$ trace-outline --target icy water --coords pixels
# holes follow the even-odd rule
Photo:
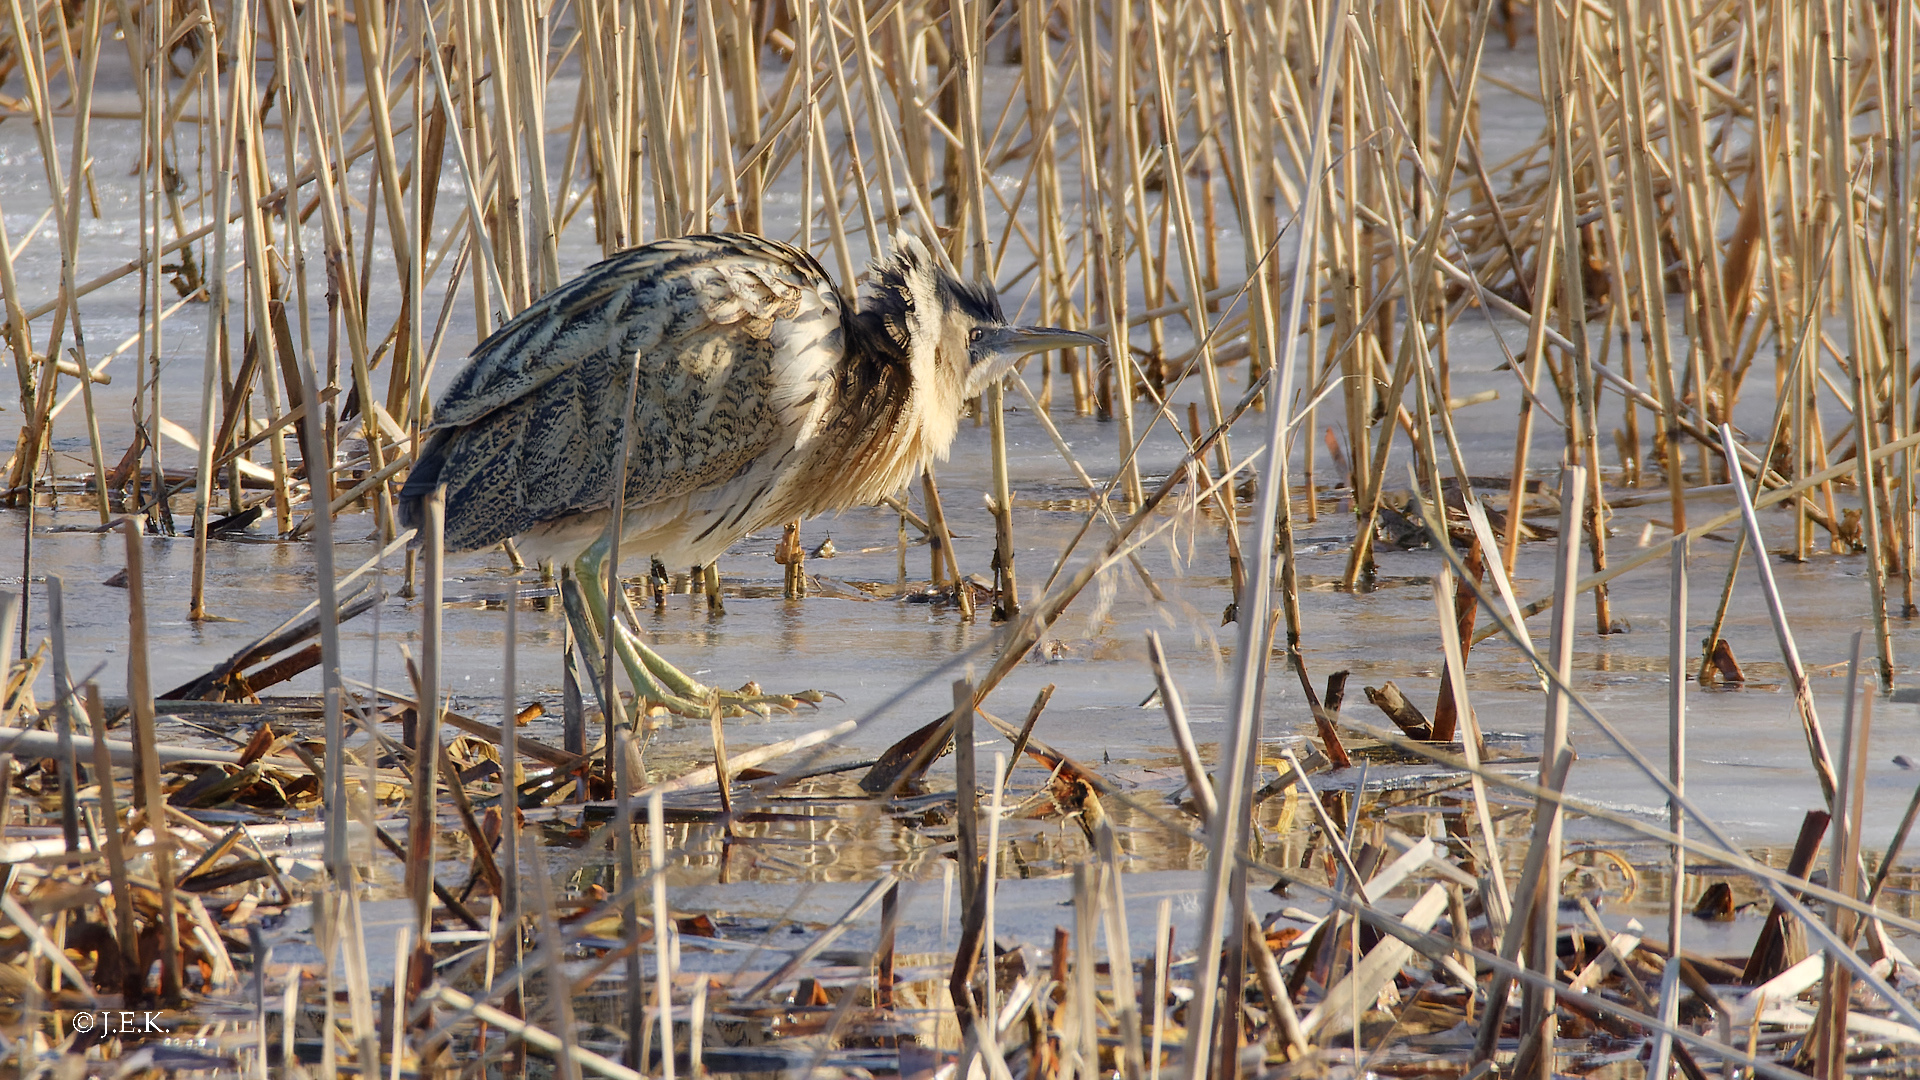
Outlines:
[[[639,611],[658,649],[704,680],[730,686],[752,679],[773,690],[820,688],[842,698],[775,719],[736,721],[732,738],[744,745],[780,740],[847,717],[864,722],[842,745],[849,756],[868,757],[946,710],[951,679],[991,666],[1000,628],[913,595],[929,576],[928,549],[909,545],[903,584],[897,515],[881,507],[814,521],[803,532],[809,549],[830,537],[837,556],[806,562],[816,585],[804,601],[783,600],[773,534],[743,540],[721,561],[726,614],[709,615],[704,598],[680,593]],[[1219,621],[1229,599],[1224,542],[1215,523],[1182,519],[1140,554],[1168,599],[1155,604],[1126,567],[1107,572],[1053,628],[1052,640],[1004,682],[986,707],[1016,722],[1043,684],[1058,687],[1037,733],[1086,762],[1168,760],[1168,734],[1143,649],[1148,629],[1160,632],[1203,745],[1219,732],[1233,633]],[[1784,842],[1819,797],[1765,608],[1746,567],[1726,631],[1751,679],[1744,690],[1689,690],[1689,792],[1741,839]],[[1384,722],[1358,692],[1392,678],[1423,709],[1436,698],[1441,663],[1430,581],[1440,562],[1432,551],[1381,551],[1376,581],[1358,592],[1338,587],[1354,523],[1337,493],[1325,495],[1319,523],[1298,520],[1305,656],[1317,679],[1342,668],[1352,672],[1347,709],[1368,724]],[[154,688],[181,684],[300,610],[316,593],[309,545],[260,537],[210,546],[207,601],[218,621],[187,621],[193,543],[186,536],[144,540]],[[1629,633],[1595,636],[1590,598],[1580,605],[1575,684],[1651,759],[1665,761],[1669,565],[1664,560],[1615,581],[1612,608]],[[84,532],[98,521],[91,508],[40,507],[35,516],[29,639],[46,636],[45,575],[64,579],[70,664],[114,693],[125,679],[126,590],[104,584],[125,563],[122,537]],[[1868,627],[1863,558],[1822,556],[1802,566],[1776,559],[1774,568],[1829,733],[1837,741],[1851,634]],[[501,593],[512,573],[496,552],[450,556],[443,670],[459,711],[498,716],[505,612],[482,602]],[[1020,586],[1032,597],[1081,523],[1088,500],[1031,416],[1009,416]],[[1489,732],[1538,733],[1546,700],[1515,647],[1493,638],[1476,648],[1468,670],[1472,704]],[[1868,842],[1886,843],[1919,776],[1894,760],[1915,753],[1915,705],[1882,699],[1876,705],[1868,781]],[[966,424],[940,479],[963,573],[986,571],[993,523],[977,496],[988,484],[986,429]],[[348,677],[402,686],[401,642],[417,653],[421,608],[396,596],[342,628]],[[1663,802],[1625,755],[1576,717],[1573,791],[1621,809],[1659,815]],[[520,700],[558,701],[563,617],[556,607],[525,602],[519,617]],[[1696,545],[1689,641],[1703,637],[1732,546],[1709,538]],[[1118,425],[1057,413],[1054,420],[1090,468],[1111,457]],[[1303,700],[1290,680],[1270,680],[1268,732],[1294,736],[1311,728]],[[370,514],[342,516],[335,562],[345,571],[378,553]],[[1523,603],[1551,589],[1551,544],[1524,546],[1515,581]],[[1511,453],[1501,424],[1463,430],[1470,466],[1494,471]],[[1658,504],[1616,512],[1612,554],[1623,559],[1664,508]],[[26,513],[4,511],[6,587],[18,589]],[[1456,371],[1456,393],[1512,383],[1507,374]],[[1154,439],[1143,464],[1153,476],[1176,460],[1168,440]],[[1895,621],[1895,657],[1914,656],[1920,633]],[[557,706],[527,734],[558,744]],[[1702,499],[1689,510],[1705,516],[1731,505]],[[1784,537],[1786,517],[1771,513],[1763,522]],[[398,594],[397,557],[383,583]],[[285,689],[317,691],[311,675]],[[1469,424],[1498,407],[1463,411]],[[1072,567],[1096,550],[1084,541]],[[687,733],[704,744],[703,724]]]
[[[658,649],[700,677],[718,684],[833,691],[819,710],[735,723],[728,736],[737,748],[788,738],[849,717],[862,723],[831,752],[845,762],[866,759],[947,709],[951,680],[991,666],[1002,628],[912,596],[929,576],[924,546],[899,547],[896,514],[874,507],[808,523],[803,537],[809,550],[831,536],[836,557],[807,561],[815,586],[805,601],[783,600],[773,534],[746,539],[721,560],[726,614],[710,615],[702,598],[682,593],[640,613]],[[1036,732],[1055,747],[1137,784],[1177,786],[1177,770],[1142,645],[1148,629],[1160,632],[1208,760],[1221,732],[1233,628],[1219,625],[1228,598],[1225,544],[1216,521],[1177,517],[1140,555],[1167,597],[1156,604],[1126,566],[1105,574],[1053,628],[1051,640],[1004,682],[985,707],[1016,722],[1044,684],[1058,688]],[[1689,691],[1688,792],[1742,843],[1788,845],[1804,812],[1821,801],[1763,602],[1744,567],[1725,632],[1752,680],[1744,690]],[[1295,504],[1306,659],[1316,678],[1349,669],[1348,714],[1381,725],[1359,688],[1392,680],[1425,709],[1436,699],[1441,662],[1429,577],[1440,564],[1432,551],[1380,551],[1378,578],[1355,592],[1338,587],[1355,523],[1343,490],[1321,489],[1314,522]],[[210,548],[207,623],[187,621],[192,542],[184,535],[143,541],[154,688],[182,683],[301,609],[316,593],[309,543],[275,541],[265,527]],[[1661,560],[1613,584],[1613,612],[1629,632],[1595,636],[1590,596],[1580,602],[1574,681],[1650,760],[1665,762],[1668,634],[1704,635],[1732,549],[1730,532],[1695,544],[1689,626],[1668,626],[1668,564]],[[29,641],[46,636],[45,577],[65,581],[68,650],[75,676],[97,676],[110,696],[125,684],[127,592],[105,584],[124,564],[123,539],[86,531],[98,522],[91,506],[44,496],[35,512],[0,510],[0,588],[30,590]],[[1773,564],[1829,735],[1837,745],[1850,635],[1869,626],[1865,559],[1822,555],[1805,564]],[[1007,418],[1021,592],[1035,596],[1088,511],[1087,493],[1022,404]],[[499,714],[505,613],[487,603],[511,578],[504,556],[494,551],[449,558],[443,672],[456,709],[491,720]],[[1462,409],[1455,418],[1471,472],[1499,477],[1510,469],[1517,384],[1486,322],[1474,312],[1451,331],[1452,393],[1499,392],[1499,400]],[[28,307],[55,295],[57,267],[51,221],[35,225],[47,193],[31,126],[0,121],[0,193]],[[1475,649],[1467,677],[1481,724],[1526,755],[1540,732],[1546,700],[1515,648],[1496,638]],[[1916,783],[1915,705],[1882,697],[1876,704],[1867,786],[1866,844],[1885,846]],[[113,151],[136,137],[132,123],[100,122],[94,130],[103,218],[85,221],[83,280],[137,251],[137,183]],[[979,494],[989,488],[986,428],[967,421],[939,477],[962,573],[986,573],[993,529]],[[346,676],[391,687],[405,685],[400,646],[418,651],[420,604],[399,598],[396,558],[381,579],[392,597],[343,629]],[[1663,820],[1664,802],[1631,759],[1576,716],[1572,792],[1620,810]],[[562,618],[556,606],[525,603],[520,613],[518,701],[549,705],[526,735],[558,745]],[[160,383],[170,418],[195,427],[206,326],[204,307],[192,304],[166,325]],[[1066,382],[1057,379],[1053,419],[1085,467],[1104,480],[1116,462],[1119,424],[1072,415]],[[139,325],[135,275],[82,303],[90,349],[97,359]],[[110,465],[127,446],[135,371],[131,353],[110,366],[114,384],[95,389]],[[1312,725],[1292,679],[1271,679],[1264,723],[1275,747],[1300,740]],[[1663,500],[1614,512],[1610,552],[1617,561],[1665,533]],[[335,562],[343,572],[376,554],[371,515],[354,511],[337,522]],[[77,400],[55,425],[56,473],[69,477],[85,472],[86,436]],[[703,753],[707,734],[703,724],[663,730],[650,749],[649,764],[663,769]],[[1524,547],[1514,576],[1523,603],[1551,588],[1550,543]],[[474,339],[464,298],[434,378],[443,386]],[[1176,440],[1157,429],[1139,457],[1149,485],[1177,463]],[[1895,620],[1901,684],[1916,683],[1920,625]],[[1771,408],[1758,374],[1736,418],[1749,432],[1763,430]],[[584,225],[563,242],[563,272],[576,273],[599,256]],[[1488,157],[1532,137],[1535,126],[1488,127]],[[105,70],[99,109],[129,106],[123,74]],[[1557,459],[1557,435],[1542,423],[1531,454],[1536,466]],[[1512,82],[1532,79],[1524,57],[1488,58]],[[1771,543],[1785,544],[1790,523],[1783,512],[1762,512]],[[1688,513],[1705,517],[1733,506],[1726,496],[1695,499]],[[1243,365],[1221,373],[1229,403],[1245,388]],[[1067,564],[1077,567],[1105,536],[1097,524]],[[385,326],[393,307],[377,288],[373,324]],[[1175,393],[1177,412],[1201,395],[1195,380]],[[280,689],[309,694],[319,687],[312,673]],[[374,243],[375,273],[391,275],[390,254]],[[170,468],[189,465],[189,451],[166,444]],[[1503,322],[1509,348],[1519,349],[1523,328]],[[1239,265],[1233,238],[1224,238],[1223,266]],[[8,402],[0,422],[17,431],[17,408]],[[1321,477],[1333,473],[1313,433]],[[1608,394],[1602,411],[1617,419],[1620,399]],[[1401,450],[1387,475],[1405,476]]]

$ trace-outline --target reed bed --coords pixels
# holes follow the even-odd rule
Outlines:
[[[1920,925],[1886,895],[1914,814],[1887,852],[1862,852],[1863,774],[1874,701],[1899,675],[1890,624],[1915,608],[1914,176],[1915,8],[1831,0],[1624,0],[1536,4],[953,0],[440,2],[17,0],[0,26],[0,122],[33,127],[46,195],[0,207],[0,286],[19,409],[3,495],[24,522],[20,577],[32,582],[35,512],[79,504],[127,535],[128,696],[114,704],[67,662],[58,578],[46,581],[49,641],[4,669],[4,995],[20,1011],[7,1040],[24,1076],[69,1053],[236,1075],[660,1075],[777,1071],[1009,1077],[1626,1072],[1781,1076],[1912,1070],[1920,1023],[1901,937]],[[973,405],[991,435],[994,554],[977,579],[959,560],[933,472],[896,508],[961,617],[1004,623],[983,668],[954,684],[954,708],[855,773],[830,752],[872,715],[765,746],[730,746],[720,717],[679,757],[610,721],[620,689],[604,657],[568,649],[565,745],[522,738],[510,615],[504,696],[491,720],[448,710],[439,646],[440,538],[399,531],[393,504],[451,356],[578,270],[582,255],[715,228],[764,232],[814,250],[850,290],[885,238],[915,231],[1040,321],[1103,333],[1104,354],[1038,357],[1011,385],[1092,499],[1078,540],[1045,575],[1017,566],[1003,386]],[[1157,643],[1150,645],[1182,788],[1133,791],[1049,745],[1045,694],[1016,725],[992,714],[1000,683],[1095,580],[1123,565],[1159,600],[1144,544],[1197,520],[1230,552],[1228,723],[1207,767]],[[1689,542],[1732,524],[1754,566],[1825,803],[1779,867],[1747,853],[1685,790],[1687,683],[1743,677],[1721,633],[1737,576],[1690,609]],[[1430,545],[1443,687],[1430,716],[1392,685],[1366,690],[1393,727],[1343,707],[1345,673],[1310,677],[1315,627],[1297,575],[1295,532],[1329,514],[1352,515],[1344,587],[1364,585],[1385,536]],[[149,685],[139,534],[172,532],[191,518],[194,619],[207,618],[206,553],[243,530],[310,545],[320,586],[309,611],[171,692]],[[667,885],[710,873],[707,854],[830,807],[838,839],[897,828],[911,852],[797,944],[669,903]],[[1616,631],[1606,583],[1664,557],[1673,573],[1669,761],[1646,757],[1574,685],[1575,641]],[[1687,949],[1677,882],[1663,940],[1602,927],[1584,881],[1643,860],[1635,844],[1667,863],[1747,874],[1775,915],[1739,962]],[[1784,534],[1790,558],[1861,557],[1871,597],[1832,742],[1768,561]],[[425,612],[406,688],[368,687],[346,677],[338,629],[385,597],[333,564],[335,516],[365,511]],[[1452,390],[1458,320],[1514,326],[1511,468],[1491,479],[1469,471]],[[1071,822],[1071,923],[1048,942],[1003,942],[995,927],[1011,829],[1028,820]],[[1537,760],[1489,744],[1471,707],[1473,646],[1498,633],[1533,665],[1548,700]],[[1128,918],[1127,844],[1162,835],[1200,872],[1194,941]],[[1602,732],[1668,799],[1660,825],[1567,796],[1572,721]],[[104,140],[137,149],[138,228],[120,248],[90,238]],[[907,886],[949,866],[960,932],[932,954],[897,954]],[[240,751],[163,744],[158,725],[226,704],[251,726]],[[386,851],[401,861],[408,916],[396,934],[369,936],[363,883]],[[1662,498],[1667,539],[1609,555],[1609,501]],[[1301,686],[1313,753],[1275,755],[1269,673]],[[180,318],[206,325],[197,399],[161,394]],[[1523,541],[1553,537],[1554,590],[1522,606],[1512,579]],[[115,1006],[163,1009],[172,1038],[80,1029],[75,1018]],[[298,909],[318,958],[275,966],[258,927]],[[1539,136],[1505,161],[1483,153],[1493,92]],[[1370,761],[1430,761],[1434,776],[1414,797],[1367,787]],[[617,866],[605,883],[549,871],[569,830]],[[1104,461],[1071,449],[1048,414],[1112,420]],[[1568,846],[1567,821],[1600,822],[1623,838],[1611,855]],[[1488,69],[1489,49],[1531,52],[1538,77],[1523,86]],[[780,544],[790,597],[808,586],[798,526]],[[130,426],[101,413],[97,385],[132,383]],[[15,274],[30,245],[57,247],[57,281]],[[1178,438],[1176,465],[1157,477],[1140,460],[1149,438]],[[1315,910],[1262,915],[1254,894],[1273,886]],[[1734,428],[1742,393],[1771,404],[1765,428]],[[1736,492],[1737,510],[1703,521],[1698,489]],[[1386,807],[1426,806],[1419,837],[1394,830]],[[0,610],[0,639],[26,625],[26,587]],[[117,343],[85,331],[131,310],[136,333]],[[318,696],[259,695],[317,668]],[[1713,628],[1696,658],[1686,619],[1711,607]],[[1010,741],[989,763],[975,748],[990,727]],[[85,436],[85,458],[51,450],[69,428]],[[735,948],[763,963],[688,964]],[[869,949],[834,946],[877,920]]]

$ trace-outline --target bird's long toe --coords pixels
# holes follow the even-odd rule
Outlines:
[[[771,716],[774,711],[793,712],[802,704],[817,706],[827,696],[824,692],[810,689],[787,693],[772,693],[764,691],[757,682],[749,681],[737,690],[727,690],[702,684],[641,643],[632,640],[634,657],[664,692],[657,702],[673,714],[697,718],[708,717],[716,707],[727,718],[750,715]]]
[[[696,702],[673,695],[660,696],[644,695],[646,704],[653,715],[672,715],[695,719],[708,719],[717,709],[724,720],[749,716],[770,717],[776,712],[795,712],[802,704],[815,705],[827,695],[819,691],[806,690],[790,694],[760,692],[752,682],[738,691],[713,690],[704,702]]]
[[[772,709],[793,712],[802,704],[816,706],[828,696],[826,692],[810,689],[787,693],[770,693],[763,690],[757,682],[749,681],[736,691],[716,691],[724,705],[736,706],[765,715]]]
[[[726,719],[748,715],[769,716],[776,710],[793,712],[802,704],[817,705],[828,695],[811,689],[790,693],[767,693],[751,680],[739,690],[725,690],[702,683],[660,655],[618,618],[609,618],[605,594],[600,585],[605,555],[604,544],[596,544],[580,557],[577,575],[583,599],[594,626],[586,627],[583,613],[580,633],[611,625],[614,635],[614,650],[649,711],[662,710],[669,714],[698,719],[710,717],[717,708]]]

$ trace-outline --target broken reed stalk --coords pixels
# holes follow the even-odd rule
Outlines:
[[[162,983],[160,989],[161,1000],[172,1006],[181,999],[180,950],[171,839],[162,791],[153,700],[148,677],[148,640],[142,550],[144,538],[138,518],[127,518],[120,521],[125,540],[129,617],[127,688],[133,725],[132,738],[139,755],[136,773],[137,803],[155,837],[154,870],[160,893]]]
[[[1099,1007],[1095,982],[1097,955],[1094,948],[1101,900],[1097,886],[1099,867],[1091,863],[1079,863],[1072,868],[1072,903],[1074,919],[1070,976],[1062,1011],[1067,1013],[1067,1022],[1061,1034],[1062,1051],[1079,1066],[1071,1075],[1085,1075],[1098,1069],[1098,1040],[1097,1011]],[[1189,1046],[1209,1042],[1212,1030],[1190,1027]]]
[[[1673,550],[1670,591],[1668,696],[1669,714],[1669,745],[1668,762],[1669,780],[1675,790],[1684,793],[1687,737],[1686,692],[1688,652],[1688,562],[1690,555],[1690,540],[1681,533]],[[1686,875],[1686,857],[1684,848],[1677,844],[1672,849],[1671,890],[1668,923],[1669,952],[1672,957],[1680,957]],[[1685,821],[1678,803],[1669,804],[1669,829],[1678,836],[1684,833]]]
[[[1167,716],[1176,752],[1180,759],[1187,783],[1203,826],[1210,826],[1218,811],[1213,789],[1199,756],[1178,688],[1173,682],[1157,632],[1149,630],[1147,637],[1148,652],[1162,704]]]
[[[1754,554],[1754,565],[1787,671],[1797,713],[1800,718],[1815,772],[1830,810],[1836,806],[1836,785],[1833,766],[1812,694],[1785,612],[1759,525],[1754,503],[1742,478],[1735,478],[1734,485],[1740,515],[1745,523],[1748,549]],[[1730,424],[1722,427],[1722,438],[1731,456],[1734,436]]]
[[[1101,901],[1104,907],[1103,933],[1107,943],[1110,989],[1121,1037],[1120,1056],[1123,1076],[1128,1080],[1143,1080],[1145,1065],[1141,1055],[1142,1033],[1139,1020],[1138,995],[1126,918],[1125,894],[1117,845],[1111,821],[1103,820],[1095,834],[1095,848],[1100,861]]]
[[[627,943],[625,963],[625,1022],[628,1033],[643,1031],[646,1025],[645,994],[642,967],[639,903],[635,882],[636,865],[633,844],[634,821],[630,794],[634,790],[631,764],[631,732],[625,724],[615,726],[609,750],[612,756],[617,825],[614,839],[617,887],[627,899],[621,906],[621,934]],[[641,1070],[646,1064],[640,1057],[641,1040],[629,1037],[625,1043],[624,1065]],[[665,932],[656,922],[655,935]],[[510,716],[504,723],[515,723]]]
[[[659,1026],[662,1076],[665,1080],[673,1080],[675,1067],[674,1050],[672,987],[675,926],[671,919],[667,901],[666,882],[669,854],[666,848],[663,798],[657,787],[648,797],[648,838],[649,872],[652,888],[652,914],[656,977],[656,1008]]]
[[[1836,780],[1838,796],[1834,802],[1829,845],[1829,884],[1849,897],[1857,893],[1856,869],[1860,827],[1864,824],[1854,798],[1854,780],[1864,780],[1855,761],[1856,740],[1865,741],[1870,733],[1871,691],[1862,699],[1863,634],[1856,632],[1852,637]],[[1818,1013],[1809,1035],[1810,1053],[1817,1071],[1830,1076],[1844,1075],[1847,1056],[1847,1018],[1852,988],[1851,972],[1828,964],[1822,968]],[[1826,911],[1827,924],[1834,935],[1847,942],[1853,939],[1854,912],[1836,905]]]
[[[981,963],[984,970],[984,1011],[992,1026],[999,1014],[999,992],[996,921],[996,900],[998,888],[999,860],[998,853],[1004,809],[1004,796],[1008,767],[1008,754],[997,751],[994,755],[992,791],[988,808],[988,837],[983,868],[983,898],[984,926]]]
[[[1452,571],[1445,567],[1434,579],[1434,597],[1447,667],[1447,675],[1460,714],[1465,720],[1465,730],[1461,740],[1465,761],[1476,767],[1486,758],[1484,737],[1467,695],[1465,680],[1465,665],[1458,628],[1454,620],[1455,605]],[[1489,923],[1504,926],[1511,913],[1512,901],[1507,889],[1497,835],[1494,828],[1484,783],[1475,772],[1469,778],[1474,814],[1486,850],[1487,876],[1492,885],[1489,908]],[[1484,526],[1483,515],[1475,521]],[[1435,542],[1449,543],[1444,536]]]
[[[552,884],[548,877],[546,856],[540,844],[532,844],[526,850],[533,872],[528,876],[533,883],[540,948],[550,960],[544,965],[547,985],[547,1004],[552,1016],[550,1026],[557,1035],[547,1049],[556,1055],[561,1080],[580,1080],[581,1051],[574,1043],[574,1013],[570,982],[563,965],[550,959],[564,955],[563,939],[555,910]],[[504,1016],[489,1018],[489,1022],[506,1030],[513,1030],[519,1020]],[[433,988],[443,994],[447,992],[442,984]]]
[[[621,704],[616,676],[616,645],[619,635],[617,624],[623,611],[629,610],[619,572],[632,448],[636,404],[644,355],[636,353],[626,365],[624,404],[621,414],[613,495],[604,535],[605,555],[604,581],[596,583],[604,598],[605,622],[599,629],[603,637],[601,658],[603,686],[598,687],[603,708],[604,742],[611,752],[616,727],[628,726],[629,720]],[[645,707],[640,698],[640,687],[636,685],[634,721]],[[502,0],[518,7],[521,0]]]
[[[422,606],[420,678],[413,730],[411,764],[412,802],[407,837],[406,883],[418,948],[409,971],[408,989],[416,994],[432,980],[432,956],[428,941],[432,931],[433,873],[437,818],[440,733],[441,631],[444,588],[443,560],[445,515],[445,488],[437,488],[424,499],[424,593]],[[458,777],[448,777],[448,783],[458,783]]]
[[[26,607],[24,593],[0,592],[0,691],[4,690],[11,677],[14,660],[9,649],[4,643],[11,642],[17,631],[26,620],[22,617]],[[16,703],[10,700],[0,700],[0,726],[11,726]],[[20,657],[25,660],[26,652],[23,646],[20,650]]]
[[[978,827],[978,790],[974,733],[974,687],[970,679],[959,679],[952,684],[954,765],[957,804],[956,808],[957,852],[962,913],[971,913],[981,887],[980,853]]]
[[[524,912],[519,895],[519,881],[521,826],[518,801],[519,789],[517,674],[518,584],[510,582],[503,597],[505,612],[502,683],[502,718],[500,728],[500,798],[497,806],[501,816],[500,863],[503,872],[501,908],[516,926]]]
[[[113,763],[107,748],[107,720],[97,683],[88,682],[85,688],[86,710],[92,732],[94,773],[99,792],[100,824],[107,853],[114,911],[116,944],[121,954],[125,983],[121,991],[128,1001],[141,1000],[146,996],[145,973],[140,964],[132,893],[128,874],[113,773]]]
[[[1148,1058],[1148,1080],[1160,1080],[1168,1012],[1166,1005],[1168,985],[1168,966],[1171,960],[1171,912],[1172,898],[1162,898],[1157,908],[1153,958],[1152,977],[1148,984],[1151,1004],[1150,1044]]]
[[[223,136],[218,109],[212,109],[206,119],[210,135],[219,157],[212,266],[209,281],[208,329],[202,367],[200,421],[198,427],[199,453],[195,485],[193,583],[189,606],[189,618],[205,619],[206,561],[214,486],[216,387],[219,381],[220,348],[225,334],[228,306],[226,263],[228,254],[227,227],[232,210],[232,173],[235,151],[230,141],[234,131],[230,125]],[[209,19],[209,31],[218,34]]]
[[[72,682],[67,656],[63,580],[57,573],[47,575],[48,623],[54,666],[53,690],[59,701],[55,718],[58,743],[58,761],[60,772],[60,801],[62,830],[68,852],[80,851],[79,809],[77,795],[80,771],[73,741],[73,723],[81,714],[77,691]],[[0,643],[7,641],[12,634],[0,634]],[[9,618],[0,618],[0,627],[7,623]],[[4,647],[0,645],[0,658],[5,658]],[[0,668],[8,666],[0,659]]]
[[[1537,850],[1541,872],[1535,876],[1535,893],[1528,899],[1535,922],[1529,931],[1528,967],[1546,975],[1555,971],[1559,912],[1560,856],[1564,823],[1557,804],[1541,803],[1535,809],[1530,857]],[[1575,465],[1564,468],[1560,497],[1562,503],[1561,526],[1555,571],[1556,610],[1550,647],[1551,662],[1563,681],[1571,678],[1575,612],[1571,591],[1578,574],[1580,524],[1584,519],[1583,504],[1587,492],[1585,468]],[[1540,758],[1540,784],[1555,791],[1564,787],[1572,757],[1568,733],[1569,705],[1564,695],[1550,690]],[[1523,998],[1522,1038],[1534,1042],[1544,1076],[1552,1072],[1557,1026],[1554,995],[1528,992]],[[1510,935],[1520,919],[1508,925]]]

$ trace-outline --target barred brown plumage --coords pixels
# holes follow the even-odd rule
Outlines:
[[[743,535],[771,525],[876,501],[903,486],[926,462],[947,457],[963,404],[1030,352],[1102,343],[1076,331],[1007,326],[994,291],[956,279],[916,238],[902,236],[855,309],[810,254],[777,241],[745,234],[712,234],[658,241],[611,257],[537,301],[481,342],[439,403],[401,497],[402,521],[415,524],[427,494],[445,488],[445,543],[452,550],[476,549],[514,537],[528,555],[570,564],[604,537],[617,479],[630,377],[635,400],[627,458],[621,551],[679,566],[707,564]]]

